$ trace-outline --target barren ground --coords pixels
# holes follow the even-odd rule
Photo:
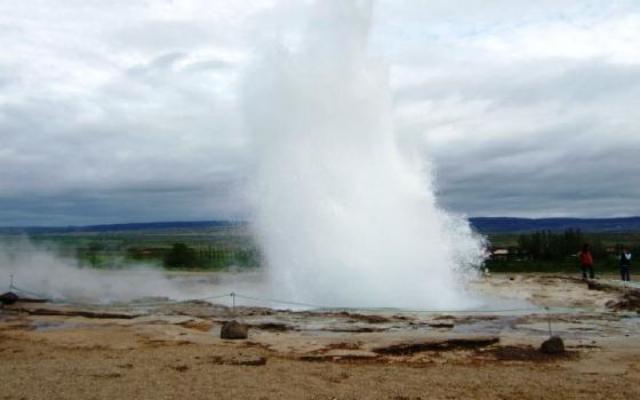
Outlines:
[[[618,309],[625,289],[588,290],[585,283],[569,278],[536,275],[506,276],[494,276],[474,284],[475,289],[555,308],[553,312],[448,314],[278,311],[264,308],[237,308],[235,312],[224,306],[199,302],[120,309],[21,303],[0,310],[0,399],[284,399],[640,399],[640,319],[634,306]],[[232,318],[251,325],[249,339],[233,341],[219,339],[220,324]],[[561,355],[544,355],[536,349],[547,338],[549,320],[554,333],[563,337],[568,352]]]

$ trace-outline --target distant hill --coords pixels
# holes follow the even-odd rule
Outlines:
[[[479,218],[471,218],[470,221],[474,228],[483,233],[509,233],[528,232],[544,230],[561,231],[568,229],[579,229],[586,232],[636,232],[640,231],[640,217],[613,218],[601,219],[559,218],[528,219],[524,218],[490,217],[481,217]]]
[[[0,227],[0,234],[56,234],[79,233],[127,232],[160,231],[164,232],[175,231],[194,231],[225,228],[238,226],[244,224],[244,222],[232,221],[179,221],[175,222],[128,223],[120,224],[91,225],[87,226],[41,227],[37,226],[31,227]]]
[[[640,232],[640,217],[597,219],[560,218],[529,219],[523,218],[490,217],[469,218],[472,226],[481,233],[514,233],[544,230],[561,231],[571,228],[589,232]],[[242,221],[193,221],[134,223],[82,226],[48,227],[0,227],[0,234],[63,234],[86,233],[127,232],[175,232],[215,230],[241,226],[247,224]]]

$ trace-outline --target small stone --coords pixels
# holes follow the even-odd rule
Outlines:
[[[247,339],[248,335],[248,325],[239,323],[233,319],[232,321],[228,321],[224,323],[221,329],[220,336],[223,339]]]
[[[564,343],[562,339],[557,336],[553,336],[542,343],[540,348],[540,352],[547,354],[563,354],[565,351]]]
[[[0,304],[6,305],[10,305],[15,303],[19,300],[19,296],[12,292],[7,292],[1,295],[0,296]]]

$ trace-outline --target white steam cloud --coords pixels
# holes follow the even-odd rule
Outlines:
[[[424,164],[415,163],[399,150],[394,132],[388,75],[385,66],[372,60],[366,53],[372,2],[333,0],[319,1],[310,7],[308,26],[301,34],[283,31],[248,74],[245,84],[247,122],[255,137],[257,166],[252,193],[255,207],[254,226],[268,263],[268,275],[274,296],[323,305],[458,308],[471,306],[460,282],[467,270],[483,261],[484,248],[465,220],[447,214],[437,205],[431,180]]]
[[[126,302],[147,297],[168,297],[174,299],[194,298],[196,294],[205,294],[202,290],[194,293],[192,288],[187,289],[182,282],[170,278],[162,271],[149,265],[139,264],[133,267],[114,270],[101,270],[90,268],[82,268],[77,259],[61,256],[51,249],[35,245],[24,239],[4,241],[0,250],[0,281],[5,287],[0,287],[0,293],[10,289],[12,276],[19,295],[30,297],[43,297],[51,300],[68,301],[83,303],[97,303]]]

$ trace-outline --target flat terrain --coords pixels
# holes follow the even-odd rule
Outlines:
[[[628,303],[628,290],[615,285],[590,291],[585,282],[562,276],[516,275],[488,277],[473,284],[473,289],[531,303],[535,310],[523,312],[448,313],[324,311],[287,311],[253,307],[231,308],[199,301],[142,306],[88,307],[43,303],[18,303],[0,310],[0,399],[284,399],[640,399],[640,319],[634,305]],[[248,340],[223,340],[218,337],[221,324],[233,318],[251,326]],[[568,352],[557,355],[546,355],[536,350],[548,336],[549,322],[553,333],[563,337]]]

